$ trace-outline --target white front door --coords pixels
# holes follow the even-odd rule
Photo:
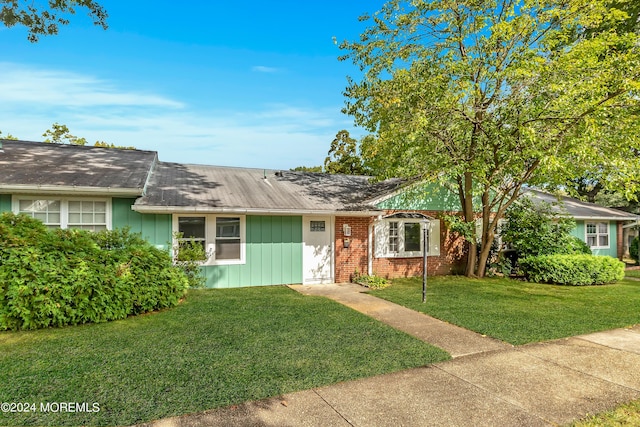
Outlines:
[[[303,221],[303,284],[320,284],[333,282],[333,259],[332,255],[333,229],[333,221],[331,216],[304,216]]]

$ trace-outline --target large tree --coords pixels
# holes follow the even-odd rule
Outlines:
[[[58,34],[59,26],[68,24],[70,16],[75,14],[77,9],[86,8],[94,24],[106,29],[108,15],[105,9],[94,0],[51,0],[44,2],[17,0],[0,0],[0,23],[9,28],[20,24],[28,29],[28,41],[37,42],[40,36]]]
[[[361,81],[350,79],[345,94],[347,98],[345,112],[353,116],[357,124],[376,134],[376,138],[363,145],[363,157],[379,157],[377,173],[382,176],[406,176],[451,183],[459,198],[463,220],[471,224],[480,213],[482,217],[481,249],[477,258],[476,238],[469,238],[468,274],[483,275],[498,221],[527,185],[541,183],[560,183],[586,173],[594,163],[614,172],[608,185],[623,186],[630,194],[637,189],[638,158],[629,155],[630,148],[639,148],[640,44],[637,33],[620,29],[617,23],[628,16],[604,0],[415,0],[408,2],[391,0],[377,13],[361,18],[371,24],[357,41],[344,41],[340,47],[348,52],[340,59],[353,61],[364,72]]]
[[[332,174],[365,175],[366,173],[365,167],[362,159],[358,152],[358,143],[356,139],[352,138],[347,130],[340,130],[332,142],[327,156],[324,163],[324,168],[325,172]]]

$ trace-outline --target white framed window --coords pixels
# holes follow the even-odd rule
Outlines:
[[[106,229],[111,229],[111,199],[65,198],[30,196],[12,196],[12,211],[17,214],[25,214],[41,221],[49,228],[72,228],[96,231]]]
[[[238,264],[245,264],[246,243],[245,217],[234,215],[215,215],[211,214],[189,215],[173,215],[173,232],[183,236],[174,243],[174,250],[178,250],[180,242],[190,241],[201,243],[209,258],[202,264],[207,265]]]
[[[610,244],[609,221],[603,222],[589,222],[585,223],[585,241],[591,249],[605,249],[610,248]]]
[[[374,224],[375,242],[375,256],[379,258],[395,258],[422,257],[424,244],[423,240],[424,230],[427,226],[423,220],[412,218],[384,218]],[[436,219],[429,220],[427,231],[427,244],[428,250],[427,255],[431,256],[440,254],[440,221]]]

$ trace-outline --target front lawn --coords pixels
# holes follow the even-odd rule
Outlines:
[[[640,270],[625,270],[625,277],[627,277],[640,278]]]
[[[352,379],[390,372],[446,360],[449,356],[444,352],[325,298],[304,296],[284,287],[190,291],[186,300],[174,309],[110,323],[25,332],[0,332],[0,402],[35,402],[37,411],[29,413],[0,413],[0,425],[126,425],[223,406]],[[40,402],[86,402],[99,404],[99,413],[41,413]]]
[[[386,299],[451,323],[516,345],[565,337],[627,326],[640,323],[640,282],[630,280],[602,286],[561,286],[531,283],[507,279],[470,279],[462,276],[428,277],[427,304],[422,304],[422,278],[395,279],[392,286],[383,290],[370,292],[375,296]]]

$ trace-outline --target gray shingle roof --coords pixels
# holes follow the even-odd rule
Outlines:
[[[130,150],[21,141],[1,140],[3,149],[0,153],[0,191],[17,187],[37,187],[43,190],[52,190],[58,187],[76,187],[100,190],[119,190],[142,193],[150,171],[157,158],[157,153],[153,151]]]
[[[242,210],[269,211],[322,211],[326,212],[345,211],[369,211],[377,209],[365,201],[383,191],[393,191],[403,182],[397,179],[374,184],[370,183],[368,177],[301,172],[199,165],[159,162],[152,175],[145,196],[137,200],[134,209],[142,211],[162,210],[163,206],[206,211]]]
[[[604,207],[591,203],[581,201],[577,199],[565,196],[558,196],[535,189],[527,189],[525,194],[529,195],[534,202],[538,201],[556,205],[555,209],[565,211],[576,219],[630,220],[636,220],[637,216],[627,212],[611,208]]]

